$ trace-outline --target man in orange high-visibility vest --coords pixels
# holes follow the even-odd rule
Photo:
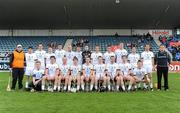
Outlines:
[[[12,82],[11,90],[15,90],[15,88],[17,80],[18,80],[18,86],[20,90],[21,88],[22,90],[23,86],[22,82],[24,74],[25,60],[25,55],[22,49],[22,45],[18,44],[20,45],[17,45],[15,50],[14,51],[11,55],[10,60],[10,68],[12,68],[12,79],[13,77]]]

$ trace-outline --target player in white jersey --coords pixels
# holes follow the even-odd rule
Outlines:
[[[115,51],[116,59],[116,63],[118,64],[122,63],[122,57],[123,55],[127,55],[128,54],[126,50],[124,48],[124,44],[123,43],[119,43],[118,47]]]
[[[56,60],[55,56],[51,56],[50,59],[50,64],[49,64],[46,66],[45,75],[43,78],[42,83],[42,90],[46,89],[45,88],[45,82],[48,82],[48,90],[52,91],[52,88],[49,87],[52,86],[54,83],[54,90],[56,90],[58,83],[58,71],[59,73],[58,68],[59,70],[57,63],[56,65]]]
[[[41,85],[42,87],[41,83],[42,85],[42,79],[44,75],[44,71],[45,70],[41,69],[41,62],[40,61],[36,61],[35,64],[35,69],[34,67],[32,74],[33,72],[33,77],[32,81],[30,85],[32,89],[31,88],[31,92],[35,91],[33,90],[37,91],[41,91]]]
[[[133,82],[132,72],[132,68],[130,64],[127,59],[127,57],[128,56],[124,55],[122,57],[122,63],[119,65],[121,70],[123,73],[123,78],[124,82],[125,82],[129,81],[128,84],[128,89],[126,90],[130,91],[132,87],[134,80]],[[122,89],[124,87],[124,83],[122,85]]]
[[[64,56],[66,52],[64,52],[66,51],[62,49],[62,45],[60,43],[58,46],[58,49],[56,50],[55,51],[56,62],[59,66],[62,65],[62,59]]]
[[[62,65],[59,66],[60,71],[59,82],[58,80],[59,85],[59,89],[60,87],[62,82],[65,82],[66,75],[68,74],[68,69],[69,71],[70,67],[67,63],[67,59],[65,55],[62,59]],[[66,88],[68,87],[64,87],[64,90],[68,89]]]
[[[98,58],[98,64],[94,65],[95,75],[95,89],[96,91],[98,87],[97,87],[99,80],[100,82],[103,78],[104,72],[106,68],[106,66],[103,62],[103,59],[100,55]],[[99,82],[99,84],[100,84],[100,83]]]
[[[37,60],[41,62],[41,68],[44,69],[45,69],[45,59],[46,51],[43,50],[43,46],[42,43],[39,43],[38,46],[38,48],[35,52],[35,53]]]
[[[132,67],[132,69],[136,68],[137,67],[137,63],[139,59],[140,61],[140,56],[137,52],[136,54],[136,47],[132,47],[131,52],[128,56],[128,59]]]
[[[98,57],[103,55],[102,54],[100,51],[100,49],[99,45],[96,45],[95,50],[96,51],[91,54],[91,63],[94,65],[98,64]]]
[[[36,57],[34,53],[33,52],[33,48],[31,47],[28,48],[28,53],[25,54],[26,62],[26,66],[25,75],[27,75],[27,78],[25,88],[28,88],[30,79],[30,76],[32,76],[32,73],[34,68]]]
[[[147,85],[145,84],[149,84],[150,80],[145,69],[144,67],[143,69],[143,64],[141,60],[140,59],[137,63],[137,67],[133,70],[133,74],[134,76],[133,77],[135,81],[135,87],[136,89],[137,87],[136,83],[137,85],[138,83],[138,88],[142,87],[141,86],[140,82],[141,83],[144,83],[144,87],[146,90],[147,86],[146,88]]]
[[[80,75],[82,67],[79,63],[78,65],[78,59],[79,58],[75,57],[73,59],[73,65],[70,66],[70,68],[71,70],[73,83],[76,83],[77,80],[77,91],[79,91],[80,87],[80,81],[81,77],[80,79],[81,76]]]
[[[107,52],[104,53],[103,57],[105,61],[105,64],[109,64],[111,62],[110,58],[111,56],[115,56],[115,53],[111,51],[111,46],[109,44],[107,47]]]
[[[53,52],[52,46],[51,48],[49,45],[48,50],[48,54],[47,52],[45,56],[46,66],[49,64],[50,64],[50,58],[51,56],[55,56],[55,54]]]
[[[111,88],[110,85],[110,75],[107,69],[105,69],[103,77],[103,86],[104,88],[108,88],[109,92]]]
[[[86,87],[87,85],[87,83],[90,82],[90,90],[94,89],[93,88],[94,80],[94,69],[93,71],[94,68],[92,64],[90,63],[90,59],[91,58],[87,57],[85,63],[84,63],[82,68],[83,70],[82,69],[83,75],[81,77],[81,89],[84,90],[84,85],[86,82]],[[84,82],[85,80],[85,83]]]
[[[119,69],[119,65],[116,63],[115,62],[115,57],[113,56],[111,56],[110,60],[111,58],[111,62],[110,63],[106,65],[106,69],[107,69],[110,76],[110,80],[112,84],[112,90],[114,90],[115,85],[115,81],[114,81],[116,74],[116,70]]]
[[[152,72],[154,65],[154,56],[153,52],[150,51],[150,46],[151,45],[147,44],[145,46],[145,51],[141,53],[141,58],[143,62],[143,66],[146,70],[146,72],[147,72],[149,77],[151,81],[150,82],[150,87],[153,92],[153,85],[152,76]]]
[[[65,57],[66,55],[68,65],[72,65],[73,59],[75,55],[75,54],[72,50],[72,46],[70,45],[68,45],[68,49],[65,54]]]
[[[77,46],[76,50],[75,55],[78,59],[78,64],[81,65],[82,65],[82,54],[81,47]]]

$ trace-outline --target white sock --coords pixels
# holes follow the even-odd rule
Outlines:
[[[116,89],[118,92],[119,88],[119,85],[116,85]]]
[[[140,82],[138,85],[138,88],[142,87],[141,86]]]
[[[97,89],[97,84],[95,87],[96,91]]]
[[[78,86],[77,84],[77,90],[81,89],[80,88],[79,84]]]
[[[45,88],[45,86],[43,84],[41,88],[42,88],[43,91]]]
[[[57,86],[55,84],[54,86],[54,90],[56,90]]]
[[[148,88],[147,87],[146,83],[142,84],[144,85],[144,88]]]
[[[68,87],[64,86],[64,90],[68,89],[66,88]]]
[[[153,88],[153,83],[151,81],[150,86],[150,88]]]
[[[81,87],[84,92],[84,84],[82,84]]]
[[[129,85],[128,87],[128,91],[131,90],[132,85]]]
[[[70,85],[68,85],[68,91],[72,90],[71,89]]]
[[[90,86],[90,90],[92,91],[93,87],[92,83]]]
[[[111,88],[109,84],[108,86],[108,90],[112,89]]]
[[[26,86],[24,87],[28,88],[28,86],[29,82],[27,80],[26,82]]]
[[[125,91],[125,86],[123,84],[122,87],[123,91]]]
[[[58,91],[60,91],[60,86],[58,86]]]
[[[134,88],[137,89],[137,85],[135,85]]]

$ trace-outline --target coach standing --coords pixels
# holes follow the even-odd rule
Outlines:
[[[157,67],[157,76],[158,86],[158,90],[161,90],[161,84],[162,74],[164,78],[164,87],[165,91],[168,90],[169,86],[168,88],[168,66],[170,65],[171,61],[170,55],[165,51],[165,49],[164,45],[160,45],[159,50],[159,51],[155,56],[155,62],[154,62]]]
[[[15,88],[17,80],[18,80],[18,86],[20,90],[21,88],[22,90],[23,86],[22,82],[24,74],[25,60],[25,55],[22,49],[22,45],[17,45],[16,48],[12,54],[10,58],[10,68],[12,68],[12,84],[11,89],[14,90],[15,90]]]

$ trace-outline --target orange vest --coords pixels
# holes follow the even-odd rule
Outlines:
[[[23,51],[19,53],[20,52],[14,51],[13,54],[14,54],[14,58],[12,64],[12,68],[24,68],[24,58],[25,60],[24,52]]]

